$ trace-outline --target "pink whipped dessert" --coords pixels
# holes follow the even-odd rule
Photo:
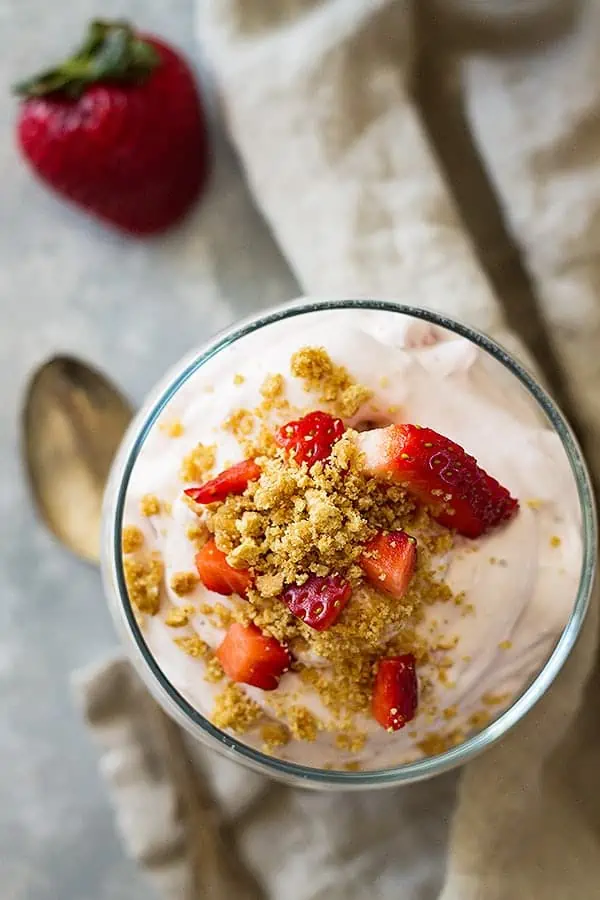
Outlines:
[[[582,550],[577,490],[562,444],[513,376],[472,343],[438,327],[380,310],[338,309],[281,320],[244,336],[206,361],[172,397],[147,438],[132,471],[124,516],[123,561],[128,590],[146,643],[169,681],[195,708],[218,727],[279,758],[321,768],[378,769],[435,754],[464,740],[509,706],[542,667],[568,620],[578,586]]]

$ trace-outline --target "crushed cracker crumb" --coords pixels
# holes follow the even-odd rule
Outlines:
[[[173,591],[179,596],[184,596],[192,592],[199,583],[199,578],[196,572],[190,571],[182,572],[174,572],[170,580],[170,585]]]
[[[128,525],[123,528],[122,537],[122,552],[127,554],[136,552],[137,550],[141,549],[144,543],[144,536],[140,528],[134,525]]]
[[[174,438],[178,438],[183,435],[185,430],[183,424],[178,420],[174,420],[176,421],[166,423],[162,423],[160,426],[161,430],[169,437]]]
[[[469,726],[474,729],[481,729],[487,725],[491,719],[491,713],[487,710],[480,710],[469,717],[467,721]]]
[[[225,674],[221,664],[215,655],[213,656],[206,661],[206,668],[205,681],[212,683],[218,683],[224,678]]]
[[[237,437],[248,437],[255,430],[255,419],[250,410],[241,408],[235,411],[227,418],[223,424],[223,429],[232,433]]]
[[[290,706],[286,711],[286,716],[290,731],[296,739],[305,741],[312,742],[316,739],[319,728],[319,724],[316,718],[305,706]]]
[[[180,471],[180,476],[183,482],[201,482],[207,479],[211,475],[216,459],[216,445],[205,445],[199,442],[187,455],[183,460]]]
[[[286,726],[278,722],[270,722],[261,728],[261,737],[263,741],[263,752],[271,752],[289,743],[291,736],[289,731]]]
[[[189,541],[195,545],[197,550],[200,550],[209,539],[210,537],[210,533],[206,525],[202,520],[198,519],[197,521],[190,524],[186,530],[186,535]]]
[[[208,644],[197,635],[176,638],[173,642],[188,655],[194,658],[201,659],[207,659],[212,655],[212,651]]]
[[[483,694],[481,698],[482,703],[487,706],[499,706],[507,702],[510,698],[510,693],[496,694],[489,692]]]
[[[190,618],[195,612],[194,607],[190,605],[184,606],[175,606],[168,610],[165,616],[165,624],[170,627],[176,628],[188,625]]]
[[[324,347],[307,347],[302,348],[292,355],[291,362],[292,375],[302,380],[305,391],[316,393],[321,402],[332,404],[334,411],[342,417],[349,418],[353,416],[371,399],[373,392],[365,386],[355,383],[347,369],[343,366],[334,364]]]
[[[260,388],[260,393],[264,399],[269,402],[268,408],[274,408],[270,405],[276,403],[283,399],[285,392],[285,380],[281,374],[268,374]]]
[[[459,730],[455,730],[448,733],[438,732],[431,732],[416,743],[425,756],[435,756],[443,753],[462,742],[465,737],[464,733]]]
[[[342,732],[337,734],[335,740],[336,747],[341,750],[355,753],[361,751],[364,747],[367,737],[366,733],[346,733]]]
[[[130,601],[140,612],[155,615],[160,608],[161,592],[164,570],[163,562],[156,553],[145,559],[136,559],[126,556],[123,561],[123,567],[126,584]]]
[[[246,696],[236,684],[230,683],[216,699],[212,719],[213,723],[220,728],[226,728],[240,734],[247,732],[262,717],[262,710],[256,703]]]
[[[151,517],[160,513],[161,508],[159,498],[152,494],[145,494],[140,501],[140,510],[142,515],[146,517]]]

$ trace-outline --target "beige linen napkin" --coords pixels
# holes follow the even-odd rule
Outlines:
[[[599,786],[594,757],[600,748],[594,703],[580,698],[595,654],[596,603],[575,652],[548,696],[506,740],[464,770],[455,807],[455,775],[401,791],[354,795],[311,794],[274,785],[192,745],[144,694],[128,665],[119,658],[78,679],[84,709],[102,751],[102,763],[128,847],[165,898],[254,897],[257,890],[273,900],[433,899],[441,889],[444,900],[514,900],[600,897]],[[409,4],[387,0],[201,0],[198,34],[213,62],[229,126],[257,200],[307,293],[398,297],[462,317],[523,353],[523,346],[505,328],[503,310],[482,270],[430,147],[410,86],[415,66],[415,24]],[[492,59],[464,50],[463,71],[471,119],[511,224],[524,251],[561,359],[569,363],[566,381],[589,437],[600,429],[599,394],[583,390],[595,366],[596,301],[593,289],[600,271],[592,236],[597,217],[594,127],[600,115],[600,78],[587,82],[597,57],[583,51],[596,18],[576,19],[567,38],[551,30],[553,44],[513,54],[507,35],[518,34],[517,5],[510,3],[510,29],[503,31],[499,4],[494,7],[494,33],[502,36],[500,53]],[[445,15],[461,39],[468,24],[475,42],[486,2],[419,6],[418,24],[434,33]],[[529,33],[535,15],[554,15],[560,4],[523,3]],[[448,819],[455,808],[445,883],[442,889]],[[531,316],[532,306],[520,311],[511,306],[512,325]]]

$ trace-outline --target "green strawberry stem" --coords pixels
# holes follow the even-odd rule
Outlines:
[[[130,83],[144,81],[154,70],[161,60],[153,46],[136,36],[130,24],[123,21],[112,22],[96,20],[91,23],[84,44],[73,56],[55,68],[43,72],[14,86],[15,93],[27,97],[37,97],[59,92],[71,98],[78,98],[86,87],[99,81],[106,81]]]

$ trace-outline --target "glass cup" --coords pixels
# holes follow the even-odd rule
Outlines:
[[[578,444],[565,418],[535,378],[500,345],[476,330],[438,313],[397,303],[361,299],[326,301],[294,301],[247,319],[222,332],[178,363],[153,390],[130,426],[113,464],[105,495],[102,543],[102,574],[112,616],[131,660],[149,690],[165,711],[195,738],[239,763],[289,784],[311,788],[349,790],[392,787],[420,781],[462,765],[490,746],[514,727],[550,687],[573,648],[586,614],[595,577],[597,538],[596,512],[590,478]],[[128,599],[122,564],[121,539],[125,498],[131,473],[146,438],[170,400],[187,380],[217,354],[233,347],[246,336],[282,320],[338,309],[366,309],[398,314],[438,326],[468,340],[487,353],[511,379],[516,379],[530,403],[537,407],[541,418],[559,437],[570,466],[580,505],[582,554],[579,582],[568,621],[547,660],[533,680],[501,715],[458,745],[439,754],[392,767],[370,771],[335,771],[304,766],[267,755],[216,727],[186,700],[167,678],[147,646]]]

